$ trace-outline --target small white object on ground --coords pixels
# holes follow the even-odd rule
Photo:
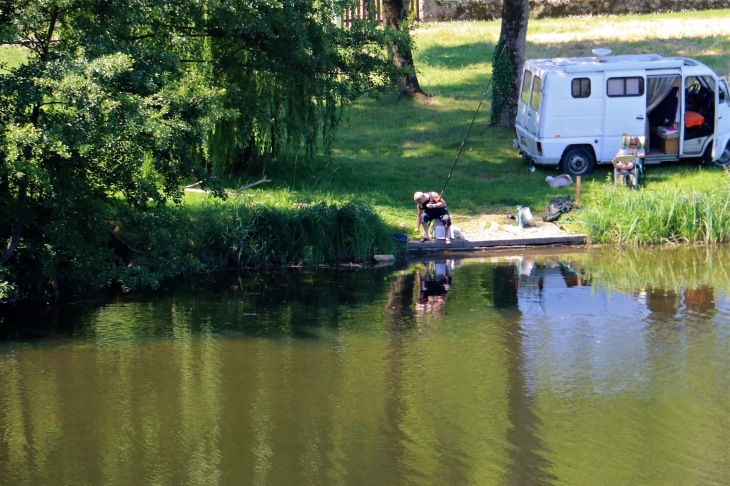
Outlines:
[[[462,232],[461,231],[459,227],[451,225],[451,237],[454,238],[462,238],[463,236]]]
[[[546,181],[550,187],[559,187],[568,186],[572,185],[573,181],[569,174],[563,174],[556,177],[548,176],[546,177]]]

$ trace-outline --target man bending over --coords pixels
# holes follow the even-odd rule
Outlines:
[[[413,197],[417,207],[417,223],[416,232],[422,227],[423,233],[422,241],[429,241],[428,228],[431,220],[439,218],[442,221],[446,232],[445,244],[451,244],[450,233],[451,222],[445,201],[435,192],[416,192]]]

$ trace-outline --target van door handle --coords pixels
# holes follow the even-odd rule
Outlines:
[[[643,115],[639,115],[635,118],[638,120],[643,120],[644,118],[644,116]]]

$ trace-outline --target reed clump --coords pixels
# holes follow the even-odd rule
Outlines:
[[[593,194],[586,210],[577,218],[579,223],[584,223],[589,243],[635,244],[692,243],[721,243],[730,241],[730,175],[726,169],[724,175],[719,177],[717,185],[708,191],[689,190],[677,187],[664,191],[646,191],[642,189],[635,191],[608,182]]]
[[[273,265],[306,265],[342,262],[360,262],[368,260],[376,253],[396,253],[397,246],[390,236],[390,230],[370,204],[363,202],[344,201],[323,197],[305,203],[293,201],[290,194],[271,194],[262,201],[247,197],[235,197],[225,201],[208,198],[190,214],[196,228],[195,243],[206,267],[259,267]]]

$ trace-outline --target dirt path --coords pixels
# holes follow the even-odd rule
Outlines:
[[[474,216],[467,216],[452,214],[453,227],[459,228],[468,241],[482,241],[494,239],[508,239],[518,237],[530,237],[559,236],[573,234],[559,224],[542,222],[542,212],[533,214],[536,226],[522,228],[518,227],[515,219],[509,219],[508,216],[514,213],[503,210],[499,212],[482,212]]]
[[[489,207],[482,210],[476,215],[465,215],[450,211],[453,228],[458,228],[466,240],[471,241],[503,240],[519,238],[531,238],[572,235],[582,233],[581,231],[571,230],[566,227],[559,221],[555,223],[547,223],[542,220],[543,211],[532,212],[534,218],[535,226],[521,228],[517,226],[516,220],[509,217],[516,215],[516,208],[505,206],[501,207]],[[421,237],[415,233],[408,233],[413,241]],[[401,222],[401,227],[406,229],[406,224]]]

